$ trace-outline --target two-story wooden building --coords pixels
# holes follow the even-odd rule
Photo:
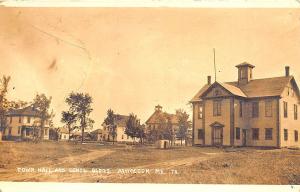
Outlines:
[[[23,139],[32,139],[34,135],[35,134],[40,135],[41,133],[40,127],[41,119],[39,112],[31,106],[30,106],[25,107],[20,109],[17,109],[9,110],[6,115],[7,119],[7,128],[4,130],[3,135],[4,139],[10,140]],[[48,140],[49,138],[49,123],[50,122],[46,121],[44,127],[43,132],[44,130],[43,139]]]
[[[165,128],[165,124],[166,126],[168,123],[172,131],[171,132],[173,143],[170,144],[173,145],[178,145],[185,144],[185,143],[187,139],[190,143],[191,138],[190,135],[191,130],[188,127],[187,133],[186,140],[183,140],[177,137],[179,130],[179,118],[177,112],[174,114],[169,113],[165,112],[162,111],[162,106],[158,105],[154,107],[156,108],[155,109],[154,112],[148,119],[145,123],[146,125],[146,132],[148,133],[152,131],[150,130],[160,129],[160,130]],[[160,134],[159,139],[164,139],[162,134],[161,136]]]
[[[139,139],[137,138],[133,138],[125,133],[126,125],[127,122],[129,118],[129,116],[117,114],[114,114],[115,123],[116,127],[116,135],[114,139],[115,142],[129,142],[127,143],[139,142]],[[110,132],[109,129],[110,129],[108,125],[105,124],[105,122],[102,123],[103,128],[101,132],[102,132],[102,140],[105,141],[113,141],[113,137]]]
[[[253,72],[254,66],[245,62],[236,66],[238,69],[238,80],[235,82],[229,82],[223,83],[217,82],[211,83],[211,77],[208,75],[208,81],[193,98],[191,102],[193,105],[193,145],[203,145],[214,146],[218,145],[225,146],[256,146],[281,147],[300,146],[300,142],[298,141],[300,129],[300,120],[298,116],[298,108],[300,100],[299,89],[293,76],[290,76],[289,67],[286,67],[285,76],[261,79],[253,79]]]

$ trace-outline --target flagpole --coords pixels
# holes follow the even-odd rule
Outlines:
[[[215,79],[215,83],[217,80],[216,68],[215,55],[215,48],[213,48],[214,60],[214,65]]]

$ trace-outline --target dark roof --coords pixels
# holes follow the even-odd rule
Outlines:
[[[99,134],[103,133],[103,129],[98,129],[91,131],[91,134]]]
[[[161,119],[168,120],[166,119],[170,118],[172,124],[178,124],[178,118],[176,114],[170,114],[165,112],[159,111],[155,111],[146,122],[146,124],[155,124],[160,123]]]
[[[260,79],[256,79],[252,80],[246,84],[239,85],[237,81],[233,82],[217,83],[219,84],[224,88],[234,95],[243,97],[252,98],[264,97],[279,96],[283,93],[284,89],[290,81],[293,81],[297,88],[296,92],[297,92],[299,96],[299,90],[296,84],[295,80],[293,76],[285,76],[281,77],[277,77]],[[198,93],[192,98],[191,102],[194,102],[201,101],[201,95],[202,95],[214,84],[210,85],[206,85],[202,87]]]
[[[31,106],[27,106],[27,107],[20,109],[12,109],[8,111],[6,115],[9,116],[31,116],[38,117],[40,116],[39,111],[35,109]]]
[[[129,116],[116,114],[114,115],[115,117],[115,122],[118,127],[125,127],[127,122],[129,118]]]
[[[125,127],[127,122],[129,118],[129,116],[117,114],[114,114],[115,124],[119,127]],[[102,124],[102,126],[105,126],[106,125],[104,121]]]
[[[249,67],[254,68],[255,66],[246,62],[244,62],[235,66],[237,67],[241,67],[245,66]]]
[[[204,85],[192,99],[191,102],[194,102],[201,101],[201,100],[200,96],[211,86],[209,84],[205,84],[207,85]]]
[[[284,89],[287,85],[293,78],[292,76],[284,76],[282,77],[276,77],[272,78],[258,79],[252,80],[246,84],[242,85],[238,85],[238,83],[236,82],[229,82],[226,84],[234,85],[232,86],[239,87],[248,97],[252,98],[257,97],[279,96],[280,96],[284,90]]]

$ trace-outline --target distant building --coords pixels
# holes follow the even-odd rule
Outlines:
[[[34,134],[40,136],[41,134],[40,126],[41,120],[39,112],[32,107],[33,106],[29,106],[24,108],[11,110],[6,114],[7,120],[7,126],[3,133],[3,138],[6,139],[10,140],[19,139],[32,139],[34,135]],[[43,139],[49,140],[49,123],[50,122],[46,121],[44,126],[44,135]]]
[[[91,136],[94,141],[103,141],[105,139],[104,136],[104,130],[102,129],[98,129],[94,130],[90,132]]]
[[[74,130],[72,130],[70,136],[70,140],[81,140],[82,136],[82,132],[80,128]],[[87,141],[91,140],[91,137],[89,132],[85,131],[83,136],[85,141]]]
[[[68,128],[64,127],[60,127],[62,128],[59,128],[59,140],[64,140],[62,141],[66,140],[69,140],[70,137]]]
[[[116,134],[115,141],[118,142],[137,142],[140,140],[137,138],[133,138],[125,133],[126,125],[127,120],[128,122],[129,116],[115,114],[115,123],[117,127],[116,128]],[[109,126],[104,123],[102,124],[103,128],[103,132],[102,136],[104,141],[113,141],[113,139],[112,135],[111,135],[109,130]]]
[[[155,105],[155,110],[153,114],[150,116],[146,122],[147,133],[148,131],[148,134],[151,130],[160,129],[162,128],[162,124],[170,123],[171,128],[173,135],[173,144],[180,144],[181,142],[181,140],[176,136],[179,128],[178,118],[177,114],[171,114],[162,111],[162,106],[158,105],[156,107]],[[187,138],[187,140],[190,134],[188,133],[190,132],[188,129]],[[166,139],[161,136],[160,138],[156,138],[159,139]],[[183,140],[183,145],[185,142],[185,140]]]
[[[221,83],[217,82],[211,83],[211,78],[209,75],[207,84],[203,86],[190,102],[193,104],[193,145],[224,146],[262,146],[277,147],[300,146],[299,138],[300,126],[300,120],[298,116],[298,109],[300,100],[299,89],[293,76],[290,76],[289,67],[286,67],[286,76],[261,79],[253,79],[253,72],[254,66],[247,63],[243,63],[236,66],[238,69],[238,80],[234,82]]]

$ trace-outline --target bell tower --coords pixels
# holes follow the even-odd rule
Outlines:
[[[162,110],[162,106],[158,105],[156,106],[155,107],[155,111],[161,112]]]
[[[235,66],[238,68],[238,85],[244,85],[250,82],[253,78],[253,69],[255,66],[250,64],[246,62],[244,62],[238,65]]]

